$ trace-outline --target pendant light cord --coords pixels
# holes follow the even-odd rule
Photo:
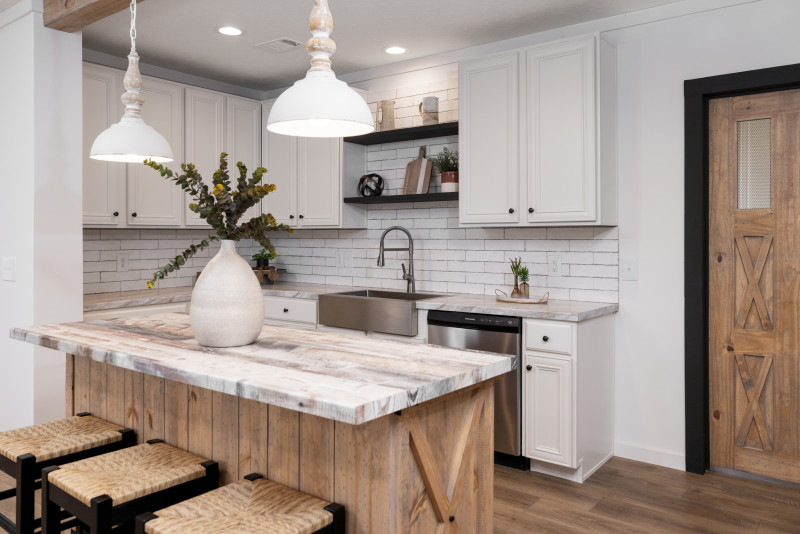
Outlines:
[[[130,10],[131,14],[131,25],[130,30],[131,46],[131,50],[134,51],[136,50],[135,42],[136,36],[136,0],[131,0]]]

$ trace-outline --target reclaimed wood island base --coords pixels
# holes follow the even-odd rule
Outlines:
[[[494,378],[511,369],[517,362],[497,355],[266,326],[257,344],[233,349],[204,349],[191,339],[187,316],[169,315],[13,329],[12,337],[67,352],[67,416],[84,411],[136,430],[140,441],[157,438],[220,463],[221,485],[232,482],[252,472],[346,507],[347,533],[423,533],[444,532],[483,533],[492,532]],[[299,395],[301,378],[318,389]]]

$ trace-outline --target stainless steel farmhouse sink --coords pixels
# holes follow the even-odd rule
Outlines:
[[[319,295],[319,323],[328,326],[408,336],[416,336],[418,332],[418,316],[416,301],[441,297],[436,294],[414,293],[375,290],[361,290],[340,293],[324,294]]]

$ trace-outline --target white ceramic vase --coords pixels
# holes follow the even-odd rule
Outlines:
[[[259,335],[264,323],[264,303],[261,287],[250,265],[237,253],[234,240],[222,240],[219,253],[210,261],[201,274],[192,293],[190,308],[190,320],[193,333],[200,345],[211,347],[230,347],[246,345],[254,342]]]

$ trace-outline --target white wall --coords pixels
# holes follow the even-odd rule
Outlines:
[[[0,72],[4,73],[4,82],[0,86],[0,160],[3,164],[0,206],[0,256],[16,258],[16,281],[0,281],[0,355],[3,371],[0,376],[0,431],[64,416],[64,357],[60,353],[10,340],[7,333],[11,327],[29,324],[80,320],[82,307],[81,130],[81,36],[45,29],[42,22],[41,3],[22,1],[0,14]]]

